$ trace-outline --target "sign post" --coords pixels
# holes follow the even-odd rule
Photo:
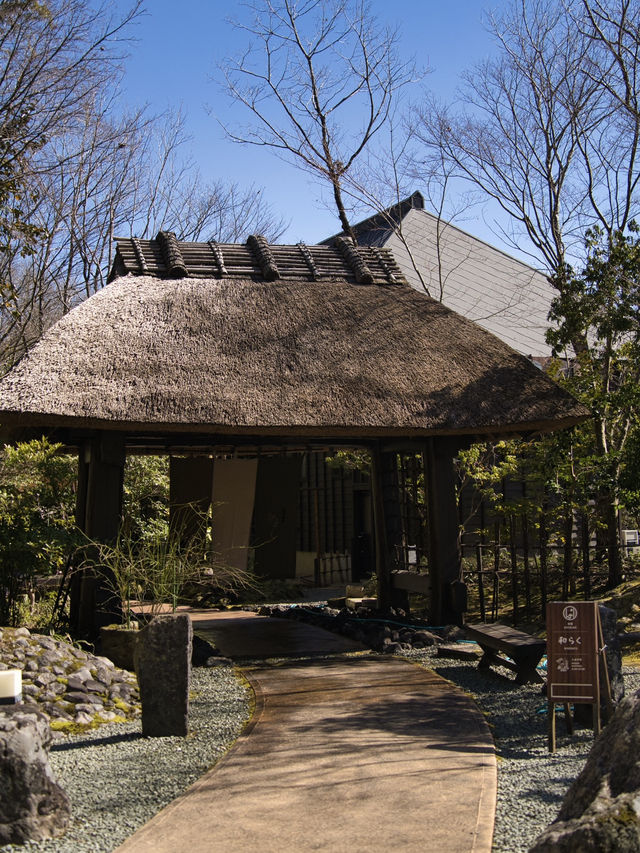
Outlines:
[[[600,712],[600,687],[599,660],[602,632],[597,601],[583,602],[552,602],[547,605],[547,690],[549,721],[549,752],[556,752],[555,724],[555,704],[563,704],[569,720],[569,703],[584,703],[593,705],[594,735],[598,735],[601,727]]]

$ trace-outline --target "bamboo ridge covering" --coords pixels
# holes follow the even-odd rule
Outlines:
[[[269,245],[264,237],[255,235],[249,237],[246,244],[220,244],[214,241],[203,243],[178,241],[172,232],[160,232],[155,240],[117,239],[117,252],[111,278],[129,273],[152,275],[165,278],[199,277],[238,278],[272,281],[280,279],[298,280],[346,280],[367,283],[393,284],[403,282],[403,277],[390,252],[376,247],[354,247],[350,240],[338,236],[332,246],[282,245]]]
[[[61,319],[0,384],[0,422],[7,425],[99,427],[148,430],[302,435],[413,436],[440,434],[489,434],[563,426],[583,419],[585,410],[537,368],[490,334],[405,284],[389,253],[357,249],[364,269],[354,270],[341,252],[330,247],[271,246],[220,246],[217,255],[208,244],[178,244],[171,256],[172,279],[155,241],[120,241],[118,248],[120,269],[144,267],[145,274],[123,274]]]

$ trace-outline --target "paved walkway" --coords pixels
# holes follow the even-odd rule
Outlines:
[[[404,853],[487,853],[491,849],[497,772],[492,741],[486,721],[468,697],[435,674],[401,659],[365,654],[339,654],[354,649],[353,642],[301,623],[242,614],[193,613],[197,633],[213,638],[224,653],[237,657],[280,655],[284,638],[299,652],[324,653],[332,656],[309,661],[255,662],[242,667],[256,694],[256,709],[251,723],[224,759],[122,845],[118,853],[249,853],[304,853],[309,850],[354,853],[391,849]]]

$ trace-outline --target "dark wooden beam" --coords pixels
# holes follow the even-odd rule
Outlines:
[[[170,493],[170,527],[173,532],[179,532],[181,537],[186,541],[196,534],[200,528],[212,501],[214,462],[210,457],[189,457],[171,456],[169,467]]]
[[[457,441],[445,438],[427,439],[423,449],[426,491],[428,526],[429,564],[432,581],[432,619],[435,624],[461,624],[464,605],[460,608],[461,580],[460,538],[459,531],[454,460],[459,448]]]
[[[121,522],[125,457],[124,435],[104,431],[86,442],[79,452],[79,468],[76,519],[78,526],[90,540],[105,543],[114,543],[117,539]],[[114,593],[114,583],[106,576],[85,570],[76,574],[71,591],[71,624],[81,635],[95,639],[101,625],[121,620],[122,614],[121,604]]]
[[[385,509],[383,460],[379,443],[375,443],[370,447],[371,461],[371,483],[373,510],[375,553],[375,565],[377,581],[377,588],[378,608],[383,611],[388,611],[392,605],[392,594],[391,573],[392,563],[387,533],[387,525]]]

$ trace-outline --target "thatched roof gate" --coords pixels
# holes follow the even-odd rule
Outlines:
[[[388,250],[357,247],[340,237],[333,246],[269,246],[262,237],[250,237],[246,244],[184,243],[161,231],[156,240],[119,239],[110,283],[59,321],[0,383],[0,422],[6,427],[37,430],[80,450],[82,476],[79,519],[92,536],[111,537],[118,518],[121,472],[125,452],[211,451],[225,447],[306,449],[313,446],[366,445],[378,454],[408,446],[430,457],[434,489],[443,489],[432,509],[434,572],[442,577],[439,586],[452,577],[455,545],[452,541],[450,467],[457,447],[475,438],[553,429],[575,424],[586,411],[531,363],[484,330],[408,286]],[[379,560],[384,560],[383,524],[377,523]],[[377,500],[379,522],[383,503]]]

